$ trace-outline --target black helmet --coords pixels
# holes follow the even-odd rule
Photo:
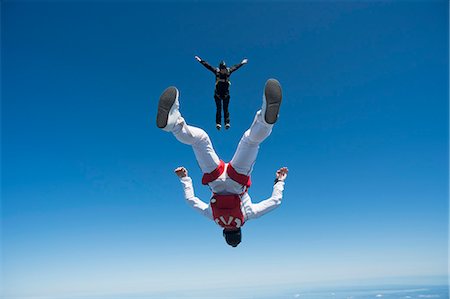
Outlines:
[[[225,61],[222,60],[219,64],[219,68],[222,69],[226,68],[226,64]]]
[[[241,230],[239,227],[238,229],[232,230],[228,230],[224,229],[223,231],[223,235],[228,245],[233,246],[231,247],[236,247],[240,244],[242,236],[241,234]]]

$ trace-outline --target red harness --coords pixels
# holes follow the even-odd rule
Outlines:
[[[215,180],[224,172],[225,166],[225,165],[224,161],[220,160],[220,162],[216,169],[209,173],[205,173],[202,178],[202,184],[205,185]]]
[[[215,222],[224,228],[240,228],[245,222],[241,207],[241,200],[240,195],[236,194],[227,195],[213,194],[210,202]],[[248,189],[251,184],[250,176],[238,173],[229,162],[227,169],[228,176],[234,181],[244,186]],[[221,160],[217,168],[210,173],[205,173],[202,178],[202,184],[206,185],[212,182],[222,175],[225,169],[225,163]]]
[[[232,229],[233,228],[239,228],[243,225],[245,221],[244,216],[241,209],[241,203],[240,196],[235,194],[231,195],[224,195],[214,194],[210,201],[214,220],[216,223],[224,228]]]
[[[229,162],[227,169],[227,173],[230,178],[234,181],[248,188],[251,186],[251,180],[250,176],[238,173],[232,166]],[[225,169],[225,164],[221,159],[220,162],[217,168],[211,172],[209,173],[205,173],[202,178],[202,185],[206,185],[210,183],[215,180],[222,175]]]
[[[240,174],[233,168],[231,164],[229,164],[227,169],[227,173],[230,178],[236,182],[244,186],[248,189],[251,185],[251,180],[250,176],[244,175],[245,174]]]

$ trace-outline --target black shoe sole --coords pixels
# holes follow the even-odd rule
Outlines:
[[[273,79],[269,79],[265,86],[265,96],[266,102],[265,121],[269,124],[273,124],[277,121],[280,107],[282,100],[282,92],[280,84],[277,80]]]
[[[158,111],[156,121],[158,129],[159,128],[163,128],[167,126],[167,123],[170,110],[175,102],[175,101],[177,97],[178,91],[175,87],[171,86],[172,87],[169,87],[161,94],[158,106]]]

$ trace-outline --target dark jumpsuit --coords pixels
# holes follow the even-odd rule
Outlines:
[[[229,89],[230,83],[231,85],[229,78],[232,72],[233,72],[240,68],[244,64],[240,63],[235,65],[229,68],[223,69],[225,70],[221,72],[219,68],[215,68],[211,66],[208,62],[202,60],[200,63],[215,74],[216,78],[214,97],[216,104],[216,124],[221,124],[221,119],[222,101],[223,103],[223,110],[224,114],[225,124],[229,124],[230,122],[228,107],[230,99]]]

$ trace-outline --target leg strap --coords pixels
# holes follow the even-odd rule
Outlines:
[[[251,184],[251,180],[250,176],[244,175],[245,174],[240,174],[232,167],[231,163],[229,163],[227,169],[227,173],[230,178],[236,182],[240,184],[249,188]]]
[[[225,164],[221,159],[220,162],[216,169],[209,173],[205,173],[202,178],[202,184],[205,185],[215,180],[224,172]]]

